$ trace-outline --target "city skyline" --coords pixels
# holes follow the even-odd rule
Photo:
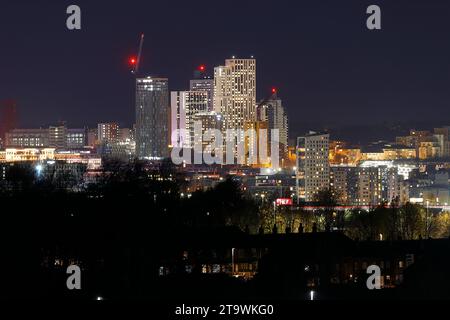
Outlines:
[[[141,70],[141,76],[156,75],[169,78],[170,91],[187,90],[194,68],[203,64],[211,76],[215,67],[223,64],[223,59],[233,57],[248,58],[253,54],[259,65],[257,101],[268,97],[271,87],[276,87],[286,106],[294,136],[311,129],[304,124],[313,122],[315,126],[344,126],[360,122],[371,126],[391,121],[405,122],[423,119],[430,122],[440,121],[450,99],[445,89],[450,80],[446,58],[450,52],[450,47],[441,40],[447,28],[444,24],[448,5],[435,1],[425,5],[418,1],[407,7],[401,1],[394,4],[382,0],[378,3],[383,9],[383,30],[371,33],[365,28],[366,2],[356,5],[349,2],[318,4],[296,4],[290,11],[263,1],[240,4],[235,12],[236,18],[249,17],[241,23],[247,30],[241,33],[239,25],[216,26],[210,30],[217,18],[205,2],[190,4],[178,3],[174,10],[170,11],[169,28],[164,28],[161,19],[171,8],[166,4],[148,4],[133,1],[129,5],[109,4],[107,15],[102,14],[102,5],[79,1],[83,14],[83,25],[81,31],[68,31],[64,26],[66,4],[29,4],[29,10],[21,10],[20,4],[2,4],[2,12],[9,12],[2,21],[8,28],[0,28],[0,40],[8,44],[3,53],[5,58],[1,60],[0,98],[17,100],[22,127],[35,127],[64,120],[76,127],[102,122],[118,122],[123,126],[131,127],[134,119],[133,92],[133,76],[129,73],[128,58],[136,53],[140,32],[146,33]],[[187,45],[187,40],[171,41],[177,32],[182,36],[190,31],[181,29],[189,21],[198,36],[204,35],[206,40],[195,45]],[[272,23],[253,23],[262,16],[270,16]],[[150,21],[144,17],[146,12],[161,12]],[[175,44],[184,48],[182,55],[173,50]],[[24,20],[39,27],[29,29]],[[16,36],[12,38],[8,30],[13,30]],[[403,30],[401,41],[396,41]],[[219,17],[227,15],[219,11]]]
[[[450,30],[450,2],[441,0],[405,0],[235,1],[156,1],[19,0],[0,3],[0,202],[2,206],[2,284],[0,299],[110,303],[122,301],[143,301],[151,318],[159,307],[169,318],[222,317],[292,319],[292,314],[304,315],[304,306],[336,313],[337,308],[320,308],[316,302],[336,301],[345,308],[362,302],[384,307],[382,302],[392,302],[405,311],[410,307],[398,302],[450,299],[450,119],[447,114],[450,101],[450,42],[445,41]]]

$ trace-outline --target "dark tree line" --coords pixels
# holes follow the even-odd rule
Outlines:
[[[305,232],[311,232],[315,227],[317,231],[338,231],[343,232],[352,239],[369,240],[416,240],[422,238],[447,238],[450,234],[450,213],[446,212],[435,213],[418,204],[406,203],[402,205],[398,205],[398,199],[394,199],[391,204],[384,203],[369,210],[358,208],[343,210],[340,206],[339,195],[330,189],[319,191],[315,198],[315,202],[309,206],[315,209],[304,210],[300,207],[287,210],[283,208],[274,209],[271,200],[260,206],[260,219],[266,233],[271,232],[273,225],[277,224],[279,232],[285,232],[286,228],[295,232],[301,227]]]
[[[107,290],[110,297],[125,297],[157,295],[156,284],[161,261],[179,261],[185,241],[196,237],[207,243],[208,235],[224,228],[248,230],[254,233],[263,225],[269,233],[276,220],[279,232],[284,232],[288,226],[295,233],[302,222],[305,232],[312,231],[314,224],[320,232],[337,228],[353,238],[366,239],[377,239],[381,233],[385,239],[394,238],[415,239],[426,234],[424,226],[424,208],[410,204],[397,208],[388,208],[381,206],[370,211],[357,210],[342,212],[336,210],[336,202],[329,193],[324,192],[317,201],[323,203],[322,209],[315,212],[278,208],[275,213],[272,204],[268,202],[259,208],[234,180],[228,179],[209,190],[194,192],[190,198],[181,196],[181,188],[187,183],[185,178],[167,161],[157,168],[138,162],[125,164],[111,161],[105,165],[105,171],[96,183],[79,188],[62,188],[61,184],[65,179],[52,176],[37,176],[34,166],[12,166],[5,180],[0,185],[0,242],[3,255],[0,270],[4,276],[0,296],[14,297],[55,296],[76,294],[67,291],[65,285],[66,274],[65,269],[69,263],[79,264],[82,268],[86,283],[82,295],[101,294],[100,290]],[[429,217],[426,227],[431,236],[448,235],[450,219],[443,214]],[[67,179],[69,186],[74,182]]]
[[[35,166],[13,166],[0,188],[0,240],[4,263],[0,267],[5,279],[0,296],[15,297],[56,296],[72,294],[65,288],[65,269],[70,262],[81,265],[86,282],[84,295],[99,294],[98,289],[108,290],[109,296],[128,297],[158,294],[148,289],[155,285],[161,261],[176,261],[180,255],[180,245],[189,237],[205,230],[234,226],[244,231],[247,225],[259,225],[257,209],[235,181],[227,180],[208,191],[196,192],[189,198],[181,198],[180,187],[187,182],[167,161],[158,167],[151,167],[139,162],[131,163],[109,162],[105,167],[105,171],[96,183],[73,190],[54,183],[55,176],[48,178],[37,175]]]

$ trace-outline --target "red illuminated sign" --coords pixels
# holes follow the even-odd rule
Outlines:
[[[280,198],[276,199],[276,205],[279,206],[292,206],[293,204],[293,202],[291,198]]]

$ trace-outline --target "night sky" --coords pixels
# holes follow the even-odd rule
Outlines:
[[[261,1],[134,1],[98,1],[2,0],[0,6],[0,99],[15,99],[19,102],[20,126],[38,128],[64,119],[70,127],[93,126],[98,122],[115,121],[126,127],[134,122],[134,82],[127,63],[128,57],[136,53],[141,31],[146,35],[141,69],[143,74],[168,76],[171,90],[186,90],[193,71],[199,64],[204,64],[211,70],[233,55],[244,58],[254,55],[257,60],[258,99],[264,98],[273,86],[277,87],[288,113],[292,133],[296,133],[314,126],[377,125],[387,121],[410,122],[425,121],[431,123],[449,121],[450,85],[450,1],[426,0],[366,1],[361,0]],[[382,8],[382,31],[369,31],[366,27],[366,7],[376,3]],[[80,5],[82,12],[82,31],[69,31],[66,27],[66,7],[71,4]]]

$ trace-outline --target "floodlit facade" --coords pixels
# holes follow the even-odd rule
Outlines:
[[[402,159],[416,159],[417,153],[415,148],[409,148],[403,147],[399,148],[394,146],[393,148],[384,148],[380,151],[374,152],[365,152],[361,153],[361,159],[359,160],[365,161],[367,160],[374,161],[401,160]]]
[[[446,137],[444,134],[435,134],[429,137],[423,141],[419,144],[419,159],[423,160],[427,159],[431,159],[445,157],[447,142],[445,141]]]
[[[7,148],[5,151],[5,162],[15,162],[32,161],[55,160],[55,148],[42,148],[44,149],[27,148],[21,149]]]
[[[252,121],[256,120],[256,59],[227,59],[224,66],[219,66],[214,69],[214,110],[223,115],[223,129],[243,129],[247,121]]]
[[[349,147],[345,142],[339,141],[330,141],[330,152],[329,156],[331,164],[336,165],[345,165],[352,166],[357,165],[361,161],[362,157],[361,149],[357,147]]]
[[[269,167],[271,164],[270,134],[267,121],[254,121],[252,122],[246,122],[245,127],[244,154],[245,156],[244,163],[256,167]]]
[[[84,164],[88,170],[100,170],[102,165],[102,158],[96,155],[77,153],[79,152],[64,152],[60,153],[54,153],[54,160],[70,164]]]

